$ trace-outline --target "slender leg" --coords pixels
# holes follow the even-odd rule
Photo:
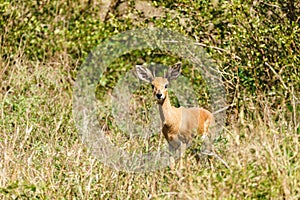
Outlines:
[[[181,143],[180,148],[180,169],[183,169],[183,159],[185,152],[186,148],[186,144],[185,143]]]

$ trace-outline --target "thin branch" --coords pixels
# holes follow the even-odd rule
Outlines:
[[[226,110],[231,107],[235,105],[235,103],[233,103],[230,105],[225,107],[213,112],[212,114],[214,115],[224,111],[225,110]]]
[[[200,46],[213,49],[223,52],[227,53],[227,54],[231,55],[236,59],[241,60],[241,58],[227,51],[226,50],[219,47],[211,46],[201,43],[197,42],[196,42],[193,44]],[[162,42],[171,43],[179,43],[183,41],[178,41],[172,40],[168,41],[166,40]]]
[[[287,88],[287,86],[280,75],[279,75],[271,65],[266,62],[265,61],[265,65],[269,67],[274,74],[275,74],[282,84],[286,90],[287,90],[292,94],[293,98],[294,98],[299,102],[300,102],[299,100],[294,94],[288,86]]]
[[[211,151],[207,152],[209,151],[204,151],[200,153],[202,153],[202,154],[210,156],[213,156],[220,160],[226,167],[227,168],[231,171],[231,169],[227,163],[225,163],[227,162],[223,160],[220,156],[215,153]]]
[[[259,2],[262,3],[268,6],[281,9],[281,7],[277,5],[268,3],[261,1],[263,2]]]
[[[198,42],[194,44],[204,47],[207,47],[213,49],[224,52],[230,55],[231,55],[236,59],[240,60],[242,59],[238,56],[236,56],[236,55],[229,52],[224,49],[223,49],[219,47],[211,46],[201,43]]]

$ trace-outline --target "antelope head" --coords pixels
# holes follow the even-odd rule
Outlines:
[[[151,84],[153,90],[153,94],[159,104],[162,104],[168,95],[168,85],[170,81],[175,79],[180,75],[181,71],[181,63],[176,63],[168,69],[168,70],[164,77],[154,77],[150,70],[144,66],[140,65],[136,65],[136,69],[138,77],[142,80],[147,82]]]

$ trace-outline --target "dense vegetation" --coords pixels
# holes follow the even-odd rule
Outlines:
[[[160,0],[156,1],[111,1],[108,8],[98,1],[0,1],[1,46],[0,51],[0,128],[0,196],[7,199],[15,198],[58,199],[98,199],[205,199],[300,199],[300,68],[300,2],[292,0],[256,1],[245,0],[225,1],[221,0],[179,1]],[[227,104],[231,105],[227,112],[226,125],[220,138],[215,141],[216,150],[231,168],[226,168],[219,160],[211,158],[209,162],[198,162],[193,153],[187,152],[184,158],[184,168],[172,170],[168,168],[150,173],[128,173],[116,171],[104,165],[95,158],[81,141],[72,116],[72,89],[77,73],[90,51],[107,39],[123,31],[148,27],[167,28],[192,38],[215,60],[227,93]],[[100,94],[109,94],[122,74],[139,62],[154,62],[170,65],[180,59],[154,51],[146,50],[132,52],[119,58],[100,81]],[[205,106],[210,100],[200,77],[193,77],[189,71],[184,71],[184,76],[193,79],[193,87],[204,95],[197,96],[200,105]],[[110,116],[104,116],[108,121],[110,131],[115,131],[116,137],[121,137]]]

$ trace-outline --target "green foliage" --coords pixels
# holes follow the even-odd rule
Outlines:
[[[58,199],[202,199],[299,199],[300,189],[299,159],[300,125],[300,68],[300,4],[293,0],[242,1],[208,0],[189,1],[185,0],[122,1],[114,1],[108,11],[99,1],[7,1],[0,1],[0,65],[0,197],[8,199],[27,198]],[[200,162],[197,158],[201,152],[201,141],[196,140],[184,158],[184,168],[175,170],[165,169],[151,173],[131,174],[116,171],[104,165],[92,156],[78,136],[72,113],[72,89],[77,72],[89,53],[103,41],[123,31],[154,26],[170,29],[192,38],[215,60],[227,92],[227,103],[235,105],[227,111],[227,123],[222,135],[214,141],[216,152],[229,164],[230,170],[213,157],[201,157]],[[158,50],[143,49],[130,52],[116,59],[99,79],[96,95],[99,100],[106,100],[122,76],[137,64],[147,64],[160,63],[167,66],[179,61],[183,63],[183,76],[189,80],[198,97],[199,106],[208,107],[211,103],[207,86],[200,72],[196,70],[185,60]],[[99,113],[99,122],[107,127],[107,137],[112,137],[112,141],[121,143],[122,147],[140,151],[156,148],[165,141],[160,135],[153,135],[142,149],[136,149],[135,140],[124,135],[116,124],[107,106],[107,112]],[[149,98],[143,102],[146,108],[150,108],[149,92],[151,88],[147,85],[143,85],[132,93],[136,99]],[[173,95],[171,104],[179,106],[179,100]],[[146,116],[145,121],[152,117]]]

